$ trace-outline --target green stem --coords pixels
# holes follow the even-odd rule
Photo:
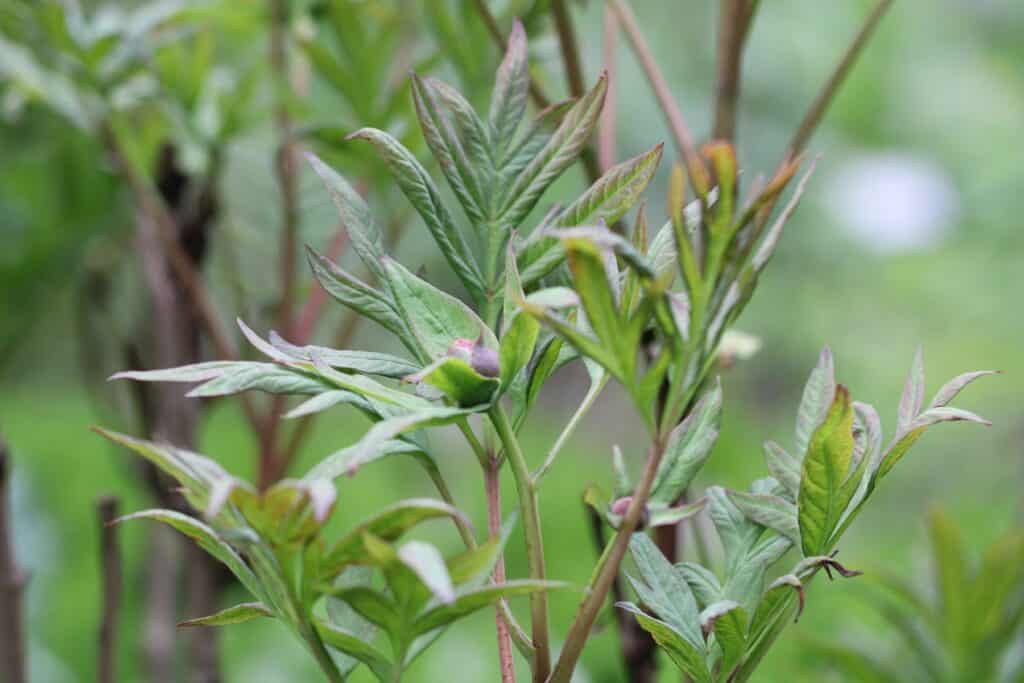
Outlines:
[[[304,629],[303,636],[311,650],[318,664],[330,683],[344,683],[345,680],[326,648],[322,640],[314,628]]]
[[[542,478],[550,468],[563,446],[574,432],[582,418],[590,409],[598,397],[609,378],[609,374],[605,372],[601,379],[591,384],[579,406],[551,448],[544,462],[532,476],[532,480],[534,488],[538,487]]]
[[[500,404],[496,404],[489,412],[490,418],[503,445],[514,477],[526,541],[526,550],[532,580],[545,580],[545,567],[543,542],[536,491],[524,456],[510,420]],[[532,637],[535,650],[533,676],[534,683],[542,683],[547,680],[550,669],[550,640],[548,618],[547,595],[543,591],[531,594],[531,609]]]

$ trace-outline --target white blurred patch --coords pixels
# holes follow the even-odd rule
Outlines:
[[[869,249],[884,253],[913,251],[934,245],[946,237],[950,231],[959,209],[959,199],[956,188],[942,167],[923,158],[906,154],[894,153],[862,156],[842,166],[830,181],[826,194],[828,199],[827,205],[835,221],[846,233]]]

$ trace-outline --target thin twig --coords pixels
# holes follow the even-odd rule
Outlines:
[[[717,87],[714,100],[715,106],[712,138],[734,142],[736,137],[737,106],[740,93],[742,61],[743,51],[757,4],[757,0],[722,0],[718,41]]]
[[[784,161],[791,161],[804,150],[807,144],[852,68],[886,12],[893,3],[893,0],[879,0],[864,22],[809,109],[787,148]]]
[[[617,85],[617,66],[618,22],[614,11],[606,6],[603,19],[603,43],[602,47],[603,67],[608,76],[608,84],[604,107],[601,114],[598,136],[598,159],[601,170],[605,171],[616,163]]]
[[[501,505],[499,476],[500,472],[500,463],[492,456],[489,466],[484,469],[486,495],[488,511],[488,531],[491,539],[497,539],[501,533]],[[502,615],[501,605],[497,605],[495,613],[501,677],[502,683],[515,683],[516,678],[512,653],[512,645],[508,627]],[[497,559],[493,573],[494,585],[500,585],[506,582],[506,578],[504,558],[502,553]]]
[[[275,106],[274,119],[278,140],[275,169],[281,200],[280,268],[281,288],[278,315],[278,327],[285,336],[291,335],[294,322],[292,315],[296,282],[296,263],[298,247],[298,226],[299,220],[297,174],[297,159],[291,128],[291,119],[286,98],[283,94],[278,96]],[[269,61],[271,70],[282,93],[290,89],[288,50],[287,37],[290,14],[288,0],[270,0],[270,22]]]
[[[662,112],[666,119],[674,142],[680,154],[687,163],[688,168],[699,161],[694,145],[692,136],[679,109],[672,96],[670,88],[660,69],[654,56],[643,35],[629,6],[621,0],[608,0],[610,7],[614,10],[640,64],[653,90]]]
[[[584,95],[585,91],[584,76],[575,33],[566,0],[552,0],[551,9],[559,41],[562,59],[571,96],[578,99]],[[589,145],[581,151],[580,158],[591,184],[601,177],[601,168],[593,148]]]
[[[101,683],[115,683],[117,679],[116,669],[117,651],[117,635],[122,584],[122,565],[116,525],[114,523],[118,516],[119,503],[117,498],[108,496],[97,500],[97,512],[100,534],[100,554],[102,589],[102,614],[98,637],[98,673],[97,680]]]
[[[638,525],[647,503],[656,473],[664,454],[664,439],[659,435],[650,446],[645,469],[620,526],[614,538],[603,554],[596,571],[565,640],[561,653],[546,683],[569,683],[572,675],[598,614],[606,599],[609,592],[617,577],[631,537]]]
[[[13,522],[11,504],[11,491],[10,460],[5,443],[0,437],[0,670],[4,671],[10,683],[27,683],[27,656],[23,601],[28,576],[17,566],[13,542]]]

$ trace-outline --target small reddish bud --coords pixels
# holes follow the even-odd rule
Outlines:
[[[631,496],[627,496],[615,500],[611,505],[611,512],[616,515],[623,516],[627,513],[629,507],[633,500]]]

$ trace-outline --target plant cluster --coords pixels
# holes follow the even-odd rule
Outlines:
[[[526,120],[530,80],[525,33],[516,23],[484,118],[457,89],[439,80],[412,75],[413,104],[425,141],[459,206],[453,211],[423,164],[391,133],[368,127],[349,136],[371,144],[426,227],[466,295],[444,291],[389,255],[366,202],[344,178],[314,156],[309,161],[324,182],[368,276],[361,278],[311,249],[309,263],[321,286],[339,303],[384,328],[405,350],[404,355],[294,344],[272,332],[266,340],[241,323],[242,331],[266,361],[225,360],[154,371],[118,373],[124,379],[197,383],[190,396],[211,398],[253,390],[306,397],[286,417],[301,417],[347,404],[374,422],[358,443],[325,457],[304,476],[259,490],[201,455],[104,431],[105,435],[138,452],[176,480],[202,519],[162,509],[132,515],[166,522],[190,536],[228,567],[256,600],[194,622],[223,625],[261,616],[277,618],[302,638],[330,681],[340,681],[360,662],[383,681],[394,681],[454,620],[487,606],[496,607],[503,680],[511,680],[513,644],[539,682],[568,683],[629,551],[633,557],[635,602],[621,603],[687,676],[697,681],[746,681],[803,601],[803,587],[819,570],[854,575],[834,558],[837,543],[881,481],[929,426],[947,421],[983,419],[947,405],[979,372],[955,378],[925,408],[922,360],[917,356],[900,405],[896,434],[884,448],[878,413],[836,382],[830,352],[824,351],[808,382],[799,408],[793,450],[766,444],[769,473],[744,492],[711,487],[698,503],[678,504],[706,460],[716,442],[723,400],[715,372],[723,336],[746,306],[802,193],[807,174],[773,222],[770,215],[802,164],[794,157],[740,200],[736,154],[730,142],[710,143],[672,171],[668,222],[650,234],[643,209],[627,232],[623,221],[650,182],[662,155],[661,145],[608,170],[572,203],[549,210],[532,230],[523,230],[548,188],[582,153],[602,111],[608,80],[604,77],[578,99],[550,106]],[[547,578],[538,492],[562,445],[602,389],[612,378],[627,391],[650,437],[640,480],[630,481],[620,455],[615,496],[587,495],[612,530],[557,657],[553,657],[546,593],[566,587]],[[394,504],[337,539],[323,532],[324,521],[344,505],[334,480],[393,454],[406,456],[428,472],[441,500],[408,500]],[[578,358],[587,368],[592,387],[546,458],[528,458],[517,434],[552,373]],[[490,509],[485,543],[455,505],[426,436],[431,428],[455,426],[484,471]],[[723,574],[693,563],[671,564],[654,545],[643,528],[675,523],[707,510],[726,550]],[[504,471],[514,479],[529,566],[529,578],[506,581],[501,555],[512,521],[503,523],[496,483]],[[463,554],[445,558],[435,546],[403,536],[422,521],[450,519],[467,547]],[[530,598],[530,625],[521,626],[504,601],[520,594]],[[768,572],[792,548],[800,557],[793,569],[769,583]]]

